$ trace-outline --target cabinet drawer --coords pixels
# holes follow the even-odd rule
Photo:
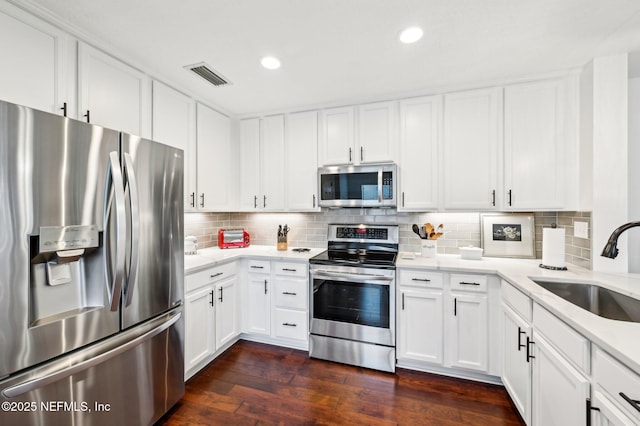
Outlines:
[[[606,393],[622,407],[640,424],[640,411],[629,402],[622,397],[621,392],[630,399],[636,401],[640,400],[640,376],[599,348],[594,346],[593,376],[596,386],[600,385]]]
[[[247,262],[247,271],[250,273],[270,273],[271,269],[271,262],[263,260],[255,260],[249,259]]]
[[[208,269],[195,273],[187,275],[185,278],[185,294],[193,290],[213,282],[216,282],[222,279],[236,274],[236,262],[233,262]]]
[[[291,276],[304,277],[306,278],[308,273],[308,263],[284,262],[274,262],[274,268],[277,275]]]
[[[307,279],[294,279],[278,278],[275,283],[275,290],[274,297],[276,306],[289,308],[307,310]]]
[[[532,322],[532,302],[530,298],[518,290],[512,285],[503,280],[501,283],[501,290],[502,300],[519,314],[523,318],[529,322]]]
[[[533,304],[533,322],[534,328],[547,338],[557,350],[561,352],[564,356],[584,373],[589,374],[590,370],[590,343],[587,339],[551,313],[537,304]]]
[[[306,341],[308,337],[307,326],[308,314],[303,311],[296,311],[285,309],[275,309],[274,314],[274,337],[279,338],[283,338]]]
[[[449,282],[451,290],[458,291],[487,292],[487,276],[483,275],[455,274],[451,274]]]
[[[398,271],[398,284],[402,286],[429,288],[443,288],[443,274],[438,272],[411,270],[406,270],[402,269]]]

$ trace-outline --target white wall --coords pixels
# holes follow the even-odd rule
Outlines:
[[[629,194],[628,198],[629,202],[629,217],[630,221],[640,221],[640,78],[634,78],[629,80],[629,94],[628,98],[629,106],[629,134],[628,139],[629,149],[628,162],[629,174],[628,178],[629,186]],[[628,231],[629,244],[628,248],[629,252],[629,272],[640,273],[640,228],[634,228]]]
[[[593,270],[605,272],[628,272],[627,232],[618,240],[619,256],[615,259],[606,258],[599,255],[612,231],[628,221],[628,105],[628,54],[623,54],[597,58],[593,62],[593,213],[592,217],[593,231]]]

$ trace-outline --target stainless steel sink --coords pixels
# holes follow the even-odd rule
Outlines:
[[[597,285],[588,283],[554,281],[545,279],[530,278],[537,284],[549,291],[575,305],[602,317],[615,320],[640,323],[640,299],[636,299]]]

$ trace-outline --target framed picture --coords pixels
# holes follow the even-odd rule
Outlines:
[[[488,213],[486,214],[481,214],[481,245],[484,250],[484,256],[493,257],[504,257],[535,258],[535,228],[534,215],[529,213]]]

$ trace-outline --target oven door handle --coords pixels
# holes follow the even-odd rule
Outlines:
[[[344,282],[362,283],[366,283],[390,285],[394,278],[395,277],[388,276],[364,274],[353,274],[341,272],[319,271],[312,273],[312,279],[325,279]]]

